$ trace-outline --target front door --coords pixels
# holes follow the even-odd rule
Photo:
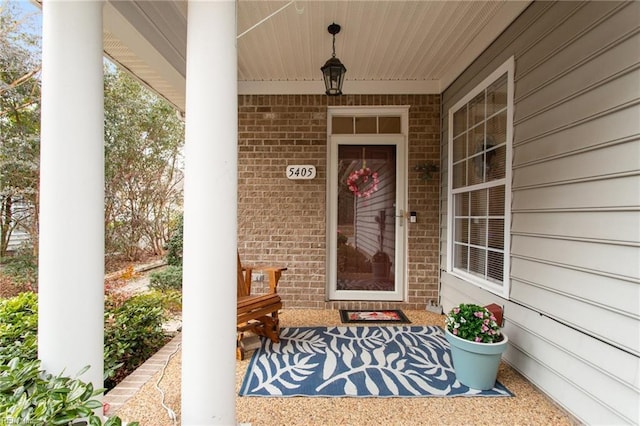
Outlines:
[[[330,164],[329,237],[329,261],[328,268],[330,300],[377,300],[400,301],[405,299],[405,208],[404,167],[405,139],[403,135],[372,135],[332,135],[330,145]]]

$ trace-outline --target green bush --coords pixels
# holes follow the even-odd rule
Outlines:
[[[165,315],[170,316],[176,315],[180,316],[182,312],[182,291],[178,289],[179,290],[171,290],[157,291],[153,291],[147,294],[147,297],[153,298],[162,306],[165,311]]]
[[[181,215],[177,221],[177,222],[170,238],[167,244],[167,261],[168,265],[181,267],[183,263],[183,216]]]
[[[180,266],[169,265],[161,270],[150,273],[150,282],[149,287],[155,290],[163,291],[172,290],[182,290],[182,267]]]
[[[153,292],[132,297],[118,305],[113,305],[107,300],[105,311],[104,384],[108,390],[134,370],[166,343],[167,337],[162,328],[167,312],[176,312],[181,309],[180,294],[176,292],[159,293]],[[0,364],[5,365],[15,358],[19,358],[23,362],[34,361],[37,357],[37,295],[33,293],[24,293],[13,298],[0,301]]]
[[[101,410],[102,404],[95,397],[101,393],[103,389],[94,390],[92,384],[60,375],[54,376],[44,371],[37,357],[37,296],[33,293],[24,293],[13,298],[0,301],[0,419],[8,419],[17,424],[31,424],[46,425],[66,424],[76,419],[85,418],[89,425],[102,425],[101,417],[94,415],[94,410]],[[112,417],[104,425],[109,426],[118,426],[122,421],[117,417]]]
[[[37,295],[31,292],[26,292],[10,299],[5,299],[0,301],[0,364],[5,365],[11,360],[16,357],[27,360],[35,360],[37,357]]]
[[[37,284],[38,273],[37,260],[36,256],[32,252],[25,249],[19,252],[14,256],[2,258],[2,274],[11,278],[14,284],[23,286],[26,285],[36,288]]]
[[[92,384],[62,376],[54,376],[43,371],[39,360],[26,360],[14,357],[9,363],[0,365],[0,418],[9,420],[16,424],[53,425],[65,425],[75,420],[82,419],[87,421],[89,425],[96,426],[103,424],[101,419],[93,410],[101,411],[102,403],[95,397],[102,393],[102,389],[94,390]],[[106,421],[105,426],[115,426],[121,424],[121,419],[113,417]],[[129,423],[134,426],[138,423]],[[83,374],[84,370],[77,374]]]
[[[105,386],[109,389],[132,372],[165,344],[167,339],[162,326],[166,318],[161,295],[154,293],[135,295],[113,310],[105,310],[105,345],[104,349],[105,379]]]

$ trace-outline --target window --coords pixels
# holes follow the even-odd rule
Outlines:
[[[333,116],[331,120],[332,126],[332,134],[398,134],[402,133],[400,116]]]
[[[513,57],[449,110],[449,199],[448,229],[449,241],[448,271],[463,279],[505,297],[509,296],[509,251],[511,144],[513,108],[513,73],[514,65]]]

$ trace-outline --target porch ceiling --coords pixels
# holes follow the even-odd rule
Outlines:
[[[237,9],[239,93],[267,94],[306,93],[320,94],[324,92],[320,68],[331,55],[331,37],[326,27],[333,22],[340,24],[343,30],[336,36],[336,56],[346,65],[347,71],[343,91],[347,94],[386,93],[441,93],[526,7],[531,1],[338,1],[238,0]],[[109,0],[105,5],[104,46],[106,55],[134,74],[180,109],[184,111],[187,2],[183,0],[161,1],[131,1]]]

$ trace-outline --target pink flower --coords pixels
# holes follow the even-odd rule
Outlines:
[[[379,181],[377,172],[372,172],[370,168],[366,167],[358,170],[354,170],[347,178],[346,183],[349,189],[356,197],[367,198],[373,193],[378,190],[378,185]]]
[[[474,316],[478,318],[482,318],[484,317],[484,313],[480,311],[474,313]]]
[[[480,342],[482,341],[481,337],[477,337],[479,336],[475,337],[475,342]]]

